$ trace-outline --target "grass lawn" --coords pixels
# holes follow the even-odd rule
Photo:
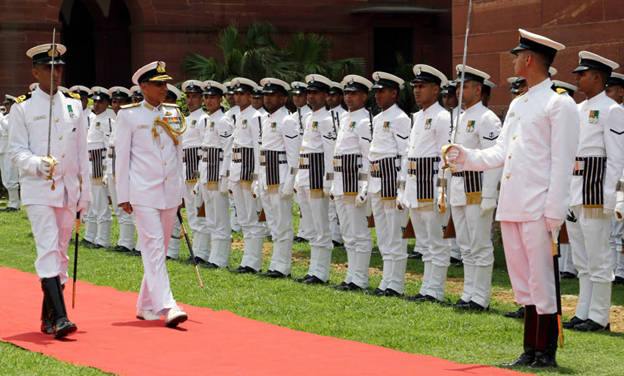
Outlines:
[[[518,308],[508,300],[493,300],[489,311],[481,314],[461,312],[436,304],[418,304],[395,298],[380,298],[359,293],[340,292],[324,286],[305,286],[289,279],[273,280],[253,275],[237,275],[224,270],[200,269],[205,286],[203,290],[199,288],[192,266],[180,261],[168,261],[167,265],[175,298],[178,302],[219,310],[227,310],[245,317],[297,330],[378,345],[406,352],[430,355],[462,363],[475,363],[495,366],[502,362],[514,360],[521,352],[523,322],[503,317],[501,313]],[[566,348],[558,351],[559,368],[536,373],[540,375],[570,374],[581,375],[621,375],[624,371],[624,359],[621,354],[624,333],[591,334],[565,331]],[[81,248],[79,259],[79,279],[103,286],[111,286],[119,290],[138,292],[143,272],[140,258],[110,251]],[[34,273],[35,246],[26,214],[24,209],[17,213],[0,213],[0,265]],[[0,342],[0,374],[92,375],[105,374],[97,369],[75,366]],[[493,289],[498,291],[511,289],[501,248],[497,247]],[[336,248],[333,253],[333,263],[330,283],[339,284],[345,276],[346,251]],[[308,244],[295,244],[296,260],[293,264],[292,277],[302,277],[307,271]],[[413,295],[418,292],[423,265],[420,260],[409,260],[408,271],[413,271],[406,286],[406,294]],[[371,272],[371,289],[380,282],[382,261],[379,255],[372,255]],[[562,280],[563,294],[576,294],[579,290],[577,280]],[[613,305],[624,305],[624,288],[616,286],[613,292]],[[243,250],[233,249],[229,267],[238,267]],[[463,275],[463,269],[452,266],[448,269],[450,281]],[[113,222],[113,244],[117,244],[118,228]],[[185,244],[181,243],[181,259],[189,255]],[[459,294],[447,293],[447,300],[456,301]],[[263,263],[264,271],[268,267],[270,260],[265,256]],[[128,307],[128,317],[133,316],[135,307]],[[5,308],[11,304],[4,301]],[[70,252],[73,258],[73,245]]]

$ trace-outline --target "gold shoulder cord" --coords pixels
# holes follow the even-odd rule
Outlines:
[[[178,137],[186,131],[187,127],[184,115],[180,111],[178,107],[176,109],[181,120],[181,129],[177,130],[171,127],[170,124],[161,119],[160,116],[157,116],[152,129],[154,139],[158,138],[158,132],[156,126],[159,126],[164,129],[167,134],[171,137],[175,145],[179,145],[179,141]]]

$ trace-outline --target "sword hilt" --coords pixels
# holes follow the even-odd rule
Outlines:
[[[48,180],[52,180],[52,183],[51,190],[55,191],[55,181],[53,177],[54,173],[55,166],[59,164],[59,163],[54,157],[50,156],[40,158],[45,162],[48,163],[51,167],[50,174],[46,176],[45,175],[45,180],[50,181]]]

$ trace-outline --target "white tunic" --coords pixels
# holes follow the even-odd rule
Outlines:
[[[304,132],[302,138],[300,155],[315,153],[324,153],[324,166],[325,174],[333,171],[333,154],[335,142],[335,134],[331,118],[331,114],[323,107],[316,111],[306,118]],[[296,186],[310,186],[310,169],[299,169],[296,181]]]
[[[252,148],[253,150],[254,161],[253,172],[257,177],[259,164],[260,128],[260,114],[250,105],[242,111],[236,117],[236,121],[234,125],[233,138],[233,149],[240,148]],[[230,181],[239,181],[240,179],[242,163],[231,161],[230,168]]]
[[[0,114],[0,153],[4,153],[8,152],[9,136],[9,122],[10,114],[4,115]]]
[[[614,210],[616,202],[616,195],[615,188],[617,181],[621,179],[624,166],[624,109],[603,92],[578,104],[578,115],[580,122],[579,144],[576,153],[576,157],[607,157],[606,170],[603,180],[604,209]],[[583,176],[572,176],[570,199],[570,206],[583,205]]]
[[[81,101],[66,97],[58,91],[53,97],[52,126],[50,140],[50,154],[60,162],[54,169],[55,191],[51,190],[52,182],[45,179],[37,167],[42,157],[47,155],[50,96],[38,88],[31,93],[31,97],[13,105],[11,110],[10,123],[9,148],[12,162],[20,169],[21,200],[23,205],[45,205],[55,207],[66,207],[75,208],[78,201],[90,201],[89,167],[86,136],[86,127],[83,115]]]
[[[501,123],[499,118],[479,101],[460,115],[459,124],[456,130],[453,131],[451,139],[453,143],[458,143],[465,147],[472,149],[485,149],[495,145],[501,130]],[[492,169],[484,172],[482,182],[482,198],[497,198],[497,187],[501,172],[500,169]],[[464,183],[464,178],[460,176],[454,176],[451,178],[450,193],[450,202],[452,206],[461,206],[466,205],[466,197]],[[463,171],[463,165],[459,164],[456,171]]]
[[[289,171],[298,167],[299,149],[300,144],[299,135],[299,129],[298,125],[289,113],[285,106],[272,113],[263,118],[262,127],[262,143],[260,147],[260,151],[274,151],[285,152],[283,159],[287,162],[279,164],[279,180],[280,184],[285,183],[287,179],[295,178]],[[259,185],[264,190],[268,189],[266,175],[266,166],[260,166]]]
[[[569,190],[575,154],[578,146],[579,122],[575,102],[567,95],[557,93],[551,89],[552,81],[548,78],[532,87],[523,95],[512,101],[501,133],[494,146],[484,150],[471,150],[468,154],[464,166],[465,170],[482,170],[504,166],[496,219],[500,221],[519,222],[535,222],[543,216],[550,218],[564,220],[570,203]]]
[[[159,104],[156,108],[143,100],[139,105],[122,109],[118,114],[115,139],[117,192],[119,203],[128,203],[163,210],[178,207],[181,203],[184,190],[183,179],[182,148],[181,139],[177,147],[172,139],[160,126],[156,126],[158,135],[155,139],[152,131],[156,117],[180,117],[177,106]]]
[[[108,148],[109,144],[109,139],[111,136],[113,129],[114,120],[106,110],[98,115],[92,112],[89,116],[89,126],[87,136],[88,150],[94,150]]]
[[[209,115],[208,120],[208,125],[204,131],[204,136],[202,146],[206,148],[215,148],[223,150],[223,162],[222,160],[219,175],[220,177],[227,176],[228,169],[229,171],[232,154],[233,128],[233,124],[230,118],[220,109]],[[203,184],[207,183],[207,172],[204,161],[201,163],[200,174],[201,183]]]
[[[372,136],[372,131],[369,111],[364,108],[360,109],[352,112],[346,112],[342,114],[340,121],[340,127],[338,130],[334,152],[334,156],[338,156],[352,154],[361,155],[361,167],[358,172],[362,174],[367,174],[369,170],[369,152]],[[334,183],[333,194],[337,196],[343,195],[343,174],[339,172],[334,172]]]

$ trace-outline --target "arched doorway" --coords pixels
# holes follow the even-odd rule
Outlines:
[[[61,41],[68,49],[66,54],[65,87],[79,84],[91,87],[95,85],[107,87],[118,85],[127,86],[131,84],[132,67],[131,62],[131,37],[130,30],[131,18],[127,7],[123,0],[63,0],[59,14],[59,20],[63,25],[61,33]]]

